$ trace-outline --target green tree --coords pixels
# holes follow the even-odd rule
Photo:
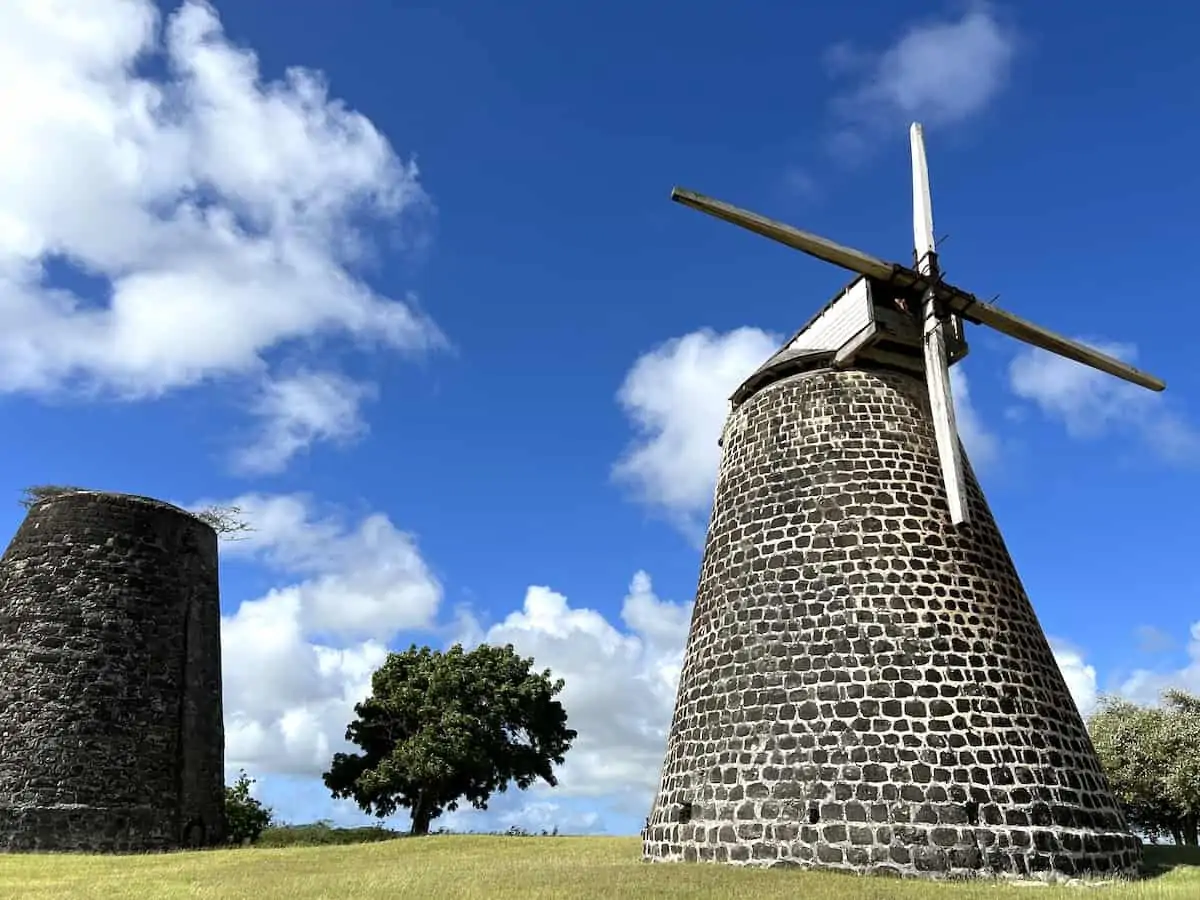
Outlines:
[[[500,648],[482,645],[469,652],[457,644],[444,653],[414,646],[404,653],[391,653],[372,678],[372,695],[355,707],[356,719],[347,727],[346,738],[363,752],[335,755],[323,780],[335,798],[352,798],[362,809],[383,819],[403,807],[411,811],[411,835],[428,834],[432,820],[464,801],[484,810],[493,792],[504,792],[511,782],[524,790],[539,778],[552,786],[557,784],[553,766],[561,764],[577,732],[566,727],[566,711],[555,697],[563,688],[563,680],[552,681],[550,671],[532,672],[532,660],[518,656],[511,645]]]
[[[230,843],[240,844],[256,842],[264,830],[272,823],[273,811],[251,795],[251,787],[254,782],[244,771],[240,771],[239,776],[232,786],[227,785],[225,789],[225,811],[227,839]]]
[[[1122,804],[1131,826],[1143,832],[1154,841],[1169,834],[1177,844],[1196,846],[1200,840],[1200,699],[1181,691],[1169,690],[1162,695],[1160,706],[1140,706],[1126,700],[1110,697],[1101,698],[1100,708],[1088,721],[1089,731],[1112,788]]]

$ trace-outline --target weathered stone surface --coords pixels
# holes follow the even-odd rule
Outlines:
[[[950,524],[923,381],[899,371],[814,368],[764,386],[732,412],[725,428],[719,480],[661,783],[646,830],[644,853],[649,860],[722,860],[769,865],[792,861],[805,866],[928,877],[1003,874],[1133,872],[1140,858],[1140,844],[1130,833],[1110,792],[1081,719],[973,474],[967,472],[971,522],[956,529]]]
[[[79,491],[36,503],[0,560],[0,850],[144,851],[219,843],[224,837],[223,804],[224,791],[217,542],[213,529],[185,511],[149,498]]]

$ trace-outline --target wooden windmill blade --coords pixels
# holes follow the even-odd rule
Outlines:
[[[917,271],[930,281],[923,298],[923,348],[925,373],[938,456],[952,522],[957,525],[969,522],[969,511],[966,499],[966,485],[950,380],[946,337],[948,317],[941,314],[939,300],[934,289],[938,274],[933,228],[928,170],[921,126],[913,122],[910,131],[912,163],[914,243]]]
[[[1032,323],[994,305],[980,301],[975,297],[952,286],[942,284],[937,290],[939,297],[953,310],[970,322],[985,325],[1023,342],[1098,370],[1152,391],[1162,392],[1166,386],[1164,381],[1114,357]]]
[[[677,187],[672,190],[671,199],[684,205],[736,225],[823,260],[857,273],[881,280],[889,280],[897,267],[860,251],[842,246],[825,238],[793,227],[696,192]]]
[[[922,291],[930,287],[930,278],[908,267],[886,262],[861,251],[698,193],[677,187],[670,194],[675,201],[856,273],[901,287]],[[1166,387],[1163,381],[1120,360],[1023,319],[994,305],[983,302],[968,292],[939,280],[932,286],[937,297],[965,321],[985,325],[1024,342],[1104,372],[1150,390],[1161,391]]]

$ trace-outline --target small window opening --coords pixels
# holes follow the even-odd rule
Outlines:
[[[693,814],[693,804],[690,802],[685,802],[680,805],[679,818],[679,824],[686,824],[690,822]]]
[[[979,812],[980,806],[977,801],[968,801],[965,805],[965,809],[968,821],[971,826],[977,826],[979,821]]]
[[[808,822],[811,826],[817,824],[819,820],[819,811],[817,806],[811,806],[808,811]]]

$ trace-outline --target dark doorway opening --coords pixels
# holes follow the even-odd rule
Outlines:
[[[193,818],[185,827],[183,837],[185,846],[192,849],[198,849],[205,846],[206,830],[202,821]]]

